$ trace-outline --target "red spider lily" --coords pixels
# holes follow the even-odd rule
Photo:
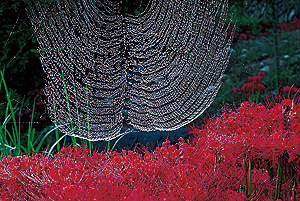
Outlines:
[[[246,195],[242,192],[238,192],[230,190],[228,191],[226,191],[222,193],[222,200],[227,201],[246,201],[247,199]]]
[[[30,200],[45,200],[45,197],[54,200],[62,200],[75,199],[92,200],[96,198],[100,200],[220,200],[260,200],[273,199],[279,196],[286,201],[292,193],[296,200],[300,192],[295,186],[299,186],[300,164],[300,105],[289,99],[285,99],[280,103],[274,104],[272,108],[267,108],[263,105],[245,102],[234,111],[230,111],[218,118],[208,120],[206,124],[199,127],[192,125],[190,133],[195,137],[189,146],[181,137],[176,145],[171,145],[169,141],[164,142],[162,147],[155,149],[153,153],[147,152],[143,155],[131,151],[94,153],[90,155],[90,150],[77,147],[64,148],[51,159],[39,154],[34,157],[4,157],[1,161],[0,168],[1,198],[15,200],[21,197]],[[277,177],[277,170],[282,170],[284,176]],[[277,185],[281,186],[279,195]]]
[[[297,93],[297,92],[300,88],[293,87],[289,86],[285,86],[282,88],[283,92],[288,93],[292,92],[293,93]]]
[[[293,20],[288,23],[290,23],[293,30],[298,29],[300,28],[300,19],[299,19],[295,17],[294,18]]]
[[[270,32],[264,32],[262,33],[257,34],[260,36],[268,36],[266,35],[270,34]]]
[[[176,200],[180,199],[189,200],[218,200],[219,192],[222,192],[228,188],[238,190],[243,178],[243,173],[241,169],[231,165],[220,166],[213,168],[214,155],[209,152],[203,154],[200,150],[186,144],[182,138],[178,144],[179,149],[167,142],[152,154],[146,153],[144,157],[131,151],[120,153],[113,152],[113,153],[102,152],[93,156],[88,156],[88,150],[83,150],[77,147],[69,148],[63,148],[61,152],[56,155],[55,160],[48,158],[39,157],[39,161],[28,157],[20,157],[21,164],[24,164],[23,171],[18,170],[14,172],[18,166],[7,163],[9,157],[5,157],[2,161],[1,170],[5,167],[10,169],[14,174],[14,177],[9,174],[8,178],[17,178],[24,181],[18,185],[19,192],[25,192],[16,194],[12,193],[18,188],[15,186],[8,192],[4,193],[4,189],[1,190],[2,195],[6,197],[13,196],[12,199],[16,199],[20,196],[29,199],[43,200],[46,195],[48,199],[58,200],[79,199],[92,200],[97,197],[98,200],[118,200],[122,199],[137,200],[157,200],[158,198],[162,200]],[[6,174],[1,171],[1,179],[4,184],[13,183],[14,179],[12,180],[3,179]],[[27,184],[32,183],[32,188]]]
[[[263,71],[258,71],[257,75],[261,77],[262,77],[262,80],[266,75],[267,73]]]
[[[261,71],[259,71],[257,75],[253,76],[248,76],[248,82],[245,83],[241,86],[243,87],[238,87],[234,89],[233,90],[233,94],[237,94],[235,93],[240,92],[244,93],[245,98],[251,97],[253,93],[261,92],[262,93],[264,92],[266,88],[261,82],[261,80],[265,77],[266,73]]]
[[[142,191],[138,191],[136,188],[135,190],[133,190],[129,196],[129,197],[124,198],[124,201],[139,201],[143,200],[148,201],[154,201],[157,199],[153,199],[155,198],[151,196],[150,197],[148,193]]]
[[[247,35],[243,33],[241,33],[240,36],[240,40],[247,40]]]
[[[256,82],[254,83],[258,82],[257,83],[261,81],[262,79],[263,78],[259,75],[255,75],[257,76],[248,76],[248,82]]]
[[[245,97],[247,97],[251,96],[253,92],[255,93],[259,91],[260,92],[265,92],[263,91],[267,88],[261,83],[258,83],[256,79],[255,81],[253,81],[249,83],[244,83],[240,89],[241,92],[244,93]]]
[[[297,162],[300,155],[300,134],[299,130],[300,124],[300,104],[295,104],[292,100],[286,99],[279,104],[277,104],[271,109],[267,109],[261,104],[256,105],[245,102],[242,104],[237,113],[232,113],[212,121],[208,121],[206,126],[201,129],[192,128],[194,132],[199,132],[194,134],[199,140],[202,147],[203,145],[203,140],[208,148],[218,152],[223,159],[228,160],[241,165],[244,155],[254,159],[254,166],[268,170],[268,174],[272,178],[277,174],[278,160],[278,156],[283,156],[286,165],[290,167],[290,164],[299,163]],[[291,190],[289,186],[294,179],[281,181],[283,196],[288,196],[287,192]],[[291,174],[295,175],[300,173],[299,168],[292,166],[293,173],[286,171],[286,178],[290,178]],[[273,167],[270,169],[270,162]],[[252,180],[254,183],[254,176]]]

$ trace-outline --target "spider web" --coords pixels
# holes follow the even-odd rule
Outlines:
[[[30,7],[27,12],[37,37],[41,62],[43,69],[47,75],[46,106],[52,122],[56,125],[67,124],[66,126],[60,127],[60,131],[69,135],[93,141],[102,140],[110,140],[122,135],[121,130],[126,124],[142,131],[168,131],[175,130],[191,122],[202,114],[212,103],[222,83],[221,78],[228,64],[231,51],[229,51],[232,39],[225,41],[227,31],[223,29],[228,8],[228,1],[168,0],[150,0],[145,10],[137,16],[120,12],[121,3],[117,1],[97,1],[61,0],[59,1],[39,1]]]

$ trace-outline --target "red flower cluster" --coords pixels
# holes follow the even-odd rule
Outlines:
[[[240,39],[241,40],[247,40],[247,34],[243,33],[242,33],[240,35],[239,33]]]
[[[233,94],[235,94],[238,92],[242,92],[246,98],[252,95],[252,93],[256,93],[259,92],[263,93],[264,92],[266,88],[261,82],[261,80],[265,77],[266,73],[267,72],[259,71],[257,75],[253,76],[248,76],[248,82],[245,83],[241,86],[243,87],[238,87],[234,89],[233,90]]]
[[[283,92],[286,93],[290,93],[291,92],[295,94],[300,90],[300,88],[288,86],[284,86],[282,89]]]
[[[216,167],[214,165],[215,156],[212,152],[204,149],[197,149],[187,144],[180,137],[180,142],[176,145],[170,145],[170,141],[163,143],[163,147],[159,148],[153,153],[148,152],[143,156],[131,151],[123,151],[122,153],[112,152],[114,153],[104,152],[88,156],[89,151],[75,146],[72,148],[63,148],[55,158],[51,159],[39,154],[34,157],[4,157],[0,166],[1,199],[6,200],[15,200],[22,198],[29,200],[115,200],[129,200],[133,201],[148,200],[231,200],[234,195],[235,200],[246,200],[245,194],[239,190],[241,185],[243,185],[243,169],[230,164],[226,164]],[[263,178],[265,183],[268,179],[268,174],[259,172],[255,178]],[[75,149],[79,149],[78,153]]]
[[[295,17],[293,20],[288,23],[283,23],[281,24],[277,23],[278,29],[278,33],[281,33],[283,29],[285,31],[290,31],[295,30],[300,28],[300,19],[299,19]]]
[[[251,171],[266,171],[270,178],[269,182],[266,186],[259,188],[258,185],[255,189],[259,192],[261,190],[269,193],[267,194],[262,193],[260,200],[270,199],[274,200],[274,195],[276,187],[276,178],[281,178],[281,188],[280,197],[285,198],[282,200],[290,200],[292,195],[297,195],[299,200],[300,187],[299,189],[300,175],[300,104],[295,104],[291,99],[286,99],[279,103],[275,104],[274,108],[268,109],[264,107],[261,103],[257,105],[244,102],[238,110],[229,114],[224,114],[222,118],[208,121],[201,129],[194,126],[192,133],[195,137],[193,144],[195,147],[200,146],[202,149],[205,144],[209,150],[213,150],[222,162],[234,163],[238,166],[243,166],[249,170],[248,162],[251,163]],[[278,169],[282,169],[282,174],[278,175]],[[266,184],[257,181],[261,186]],[[256,179],[253,175],[252,182]],[[262,177],[257,179],[261,182]]]
[[[300,19],[294,17],[294,19],[288,23],[277,23],[278,31],[278,33],[282,33],[282,30],[286,31],[290,31],[298,29],[300,29]],[[249,30],[247,29],[250,27],[242,27],[240,33],[236,32],[234,34],[235,37],[240,39],[241,40],[246,40],[250,38],[255,39],[253,38],[257,38],[257,36],[250,34],[253,33]],[[273,30],[272,23],[274,22],[270,21],[267,23],[262,22],[264,21],[260,21],[259,24],[263,28],[259,34],[257,35],[260,36],[266,36],[272,33],[271,32],[267,30]],[[232,30],[232,28],[230,25],[228,28],[227,34],[227,38],[229,38],[231,34]],[[229,25],[225,24],[225,28],[226,27]]]
[[[300,105],[288,99],[267,110],[262,104],[254,105],[245,101],[236,112],[232,112],[214,120],[210,120],[200,128],[192,125],[190,133],[194,136],[188,145],[181,137],[176,145],[170,145],[170,141],[165,141],[161,147],[156,149],[153,153],[147,152],[143,155],[131,151],[94,153],[89,156],[90,150],[77,147],[70,148],[64,148],[51,159],[38,153],[35,157],[3,157],[0,164],[0,195],[2,200],[16,200],[20,198],[28,200],[147,200],[239,200],[264,200],[278,198],[288,201],[293,196],[295,200],[300,198],[299,182],[300,170]],[[277,171],[280,166],[283,170],[284,177],[277,177]],[[278,195],[277,187],[280,183],[281,189]],[[273,178],[281,178],[278,184]]]

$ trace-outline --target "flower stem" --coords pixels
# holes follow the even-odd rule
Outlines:
[[[275,0],[273,3],[273,15],[274,19],[273,20],[273,35],[274,53],[274,59],[275,69],[274,67],[275,73],[276,87],[277,91],[277,95],[279,95],[278,77],[279,77],[278,73],[279,63],[279,59],[278,36],[278,32],[277,21],[278,23],[277,17],[278,19],[277,12],[277,0]]]
[[[276,187],[275,196],[276,200],[279,199],[280,195],[281,185],[282,174],[283,164],[283,155],[281,156],[279,156],[279,161],[277,174],[276,179]]]
[[[252,194],[252,190],[251,177],[251,161],[249,156],[249,171],[248,169],[249,173],[249,189],[250,193],[249,191],[249,196],[253,195]]]
[[[243,162],[245,170],[245,176],[246,190],[246,196],[249,197],[248,190],[248,181],[247,172],[248,170],[246,161],[247,159],[246,155],[245,158],[244,157]]]

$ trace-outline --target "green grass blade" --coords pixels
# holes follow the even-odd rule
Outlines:
[[[39,150],[42,145],[42,144],[47,136],[53,131],[60,127],[70,124],[68,122],[67,124],[56,126],[58,127],[55,127],[49,131],[48,132],[42,139],[39,144],[36,150]]]

